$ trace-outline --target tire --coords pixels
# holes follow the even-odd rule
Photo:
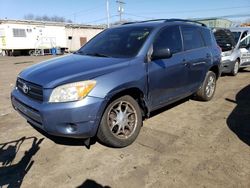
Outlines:
[[[213,98],[216,88],[216,76],[214,72],[211,71],[207,71],[209,72],[207,73],[204,81],[202,85],[196,93],[195,96],[197,100],[205,101],[209,101]]]
[[[101,120],[100,126],[97,133],[97,137],[102,144],[112,147],[119,148],[125,147],[133,143],[137,137],[140,131],[142,124],[142,113],[140,108],[137,102],[130,96],[126,95],[119,98],[111,102],[106,108]]]
[[[238,59],[235,61],[232,71],[231,72],[232,77],[233,76],[236,76],[237,75],[239,71],[239,67],[240,63]]]

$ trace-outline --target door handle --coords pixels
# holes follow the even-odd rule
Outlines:
[[[183,59],[183,64],[182,62],[183,66],[190,68],[190,63],[187,62],[186,59]]]

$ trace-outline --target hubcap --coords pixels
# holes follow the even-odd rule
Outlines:
[[[109,127],[113,135],[121,139],[126,139],[130,137],[134,132],[136,128],[138,119],[135,108],[128,102],[126,101],[120,101],[116,103],[115,103],[109,110],[107,119]]]
[[[215,90],[215,86],[216,82],[214,77],[212,76],[211,75],[208,79],[207,85],[206,88],[206,93],[207,97],[211,97],[213,94]]]
[[[235,63],[234,70],[235,75],[238,71],[239,67],[239,62],[237,60]]]

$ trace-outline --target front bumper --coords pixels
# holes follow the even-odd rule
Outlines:
[[[235,61],[227,60],[225,60],[221,62],[221,72],[224,73],[231,73],[234,67]]]
[[[18,111],[28,122],[51,135],[66,137],[75,138],[87,138],[95,136],[97,130],[99,125],[102,113],[107,102],[104,99],[92,97],[87,97],[82,100],[77,102],[57,103],[39,102],[29,98],[16,89],[14,89],[11,94],[11,99],[14,109]]]

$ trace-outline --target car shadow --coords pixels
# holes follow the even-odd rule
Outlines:
[[[250,85],[248,85],[237,93],[236,97],[236,101],[226,98],[226,101],[232,102],[236,104],[238,104],[237,105],[231,113],[227,119],[227,124],[231,131],[232,130],[238,137],[238,138],[249,146],[250,146]]]
[[[240,69],[239,72],[242,73],[249,73],[250,71],[250,69]]]
[[[35,137],[22,137],[21,139],[0,144],[0,163],[3,163],[0,167],[0,187],[20,187],[22,183],[25,176],[31,168],[35,161],[31,158],[37,153],[40,148],[39,146],[45,138],[38,139]],[[19,162],[14,162],[22,144],[28,140],[32,140],[32,144],[30,148],[26,151],[25,151],[23,156],[20,160]]]
[[[193,96],[188,96],[190,97],[187,97],[178,101],[163,107],[154,111],[150,113],[150,117],[148,118],[151,118],[155,116],[161,114],[159,113],[163,113],[163,112],[171,109],[184,103],[190,100],[192,100]]]
[[[81,184],[82,185],[75,187],[78,188],[112,188],[109,186],[103,186],[95,181],[93,180],[88,179]]]
[[[79,139],[73,138],[61,137],[48,134],[48,133],[41,129],[37,127],[30,123],[31,126],[41,134],[47,138],[55,143],[60,145],[71,146],[84,146],[88,149],[90,149],[90,146],[95,144],[97,141],[98,140],[94,137],[90,139],[90,143],[88,144],[86,144],[86,139]]]

